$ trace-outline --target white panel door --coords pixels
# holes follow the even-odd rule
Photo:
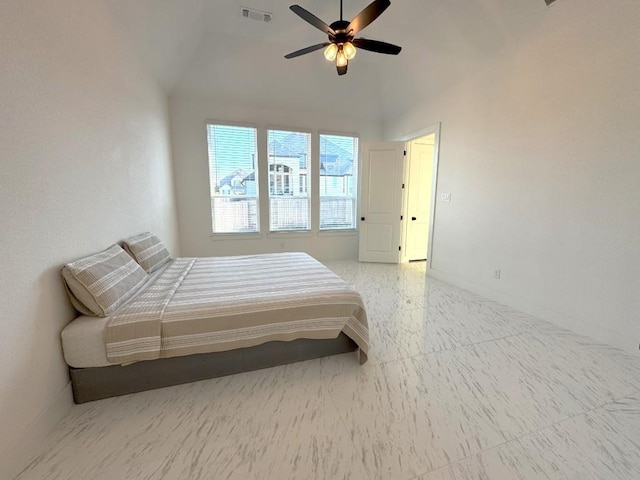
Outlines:
[[[404,154],[405,143],[401,142],[387,142],[385,143],[364,143],[363,148],[361,195],[361,213],[359,227],[359,260],[363,262],[398,263],[400,258],[399,251],[400,243]]]
[[[428,143],[429,139],[433,142],[432,136],[426,138],[427,142],[421,141],[411,142],[407,161],[408,171],[406,186],[407,190],[406,227],[405,255],[407,260],[423,260],[427,258],[429,230],[429,222],[431,206],[431,190],[433,174],[433,163],[434,147],[433,143]]]

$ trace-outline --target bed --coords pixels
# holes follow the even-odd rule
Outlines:
[[[135,265],[131,265],[129,253],[119,252],[114,246],[98,255],[98,262],[83,259],[65,267],[75,267],[74,277],[69,270],[63,272],[73,305],[83,305],[85,314],[70,323],[62,332],[63,353],[69,366],[75,402],[79,403],[156,388],[357,350],[362,364],[367,361],[368,333],[366,313],[359,293],[319,262],[304,253],[291,253],[222,257],[167,259],[168,254],[163,254],[164,260],[146,268],[143,276],[136,267],[145,263],[134,255]],[[86,308],[87,292],[79,292],[74,280],[81,280],[89,269],[96,270],[84,284],[93,286],[94,308]],[[134,287],[122,297],[121,292],[111,295],[110,289],[127,282]],[[95,268],[108,257],[108,262],[117,263],[101,270]],[[126,273],[127,280],[114,279],[114,271]]]

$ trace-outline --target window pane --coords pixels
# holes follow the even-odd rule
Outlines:
[[[257,176],[257,137],[255,128],[220,125],[207,125],[207,131],[210,181],[210,189],[212,204],[212,224],[214,233],[236,233],[259,232],[259,210]]]
[[[269,195],[270,201],[270,231],[310,230],[309,166],[311,135],[307,133],[273,130],[268,130]]]
[[[358,138],[346,136],[328,135],[320,135],[320,229],[356,229],[355,217],[356,213],[357,185],[357,174]]]

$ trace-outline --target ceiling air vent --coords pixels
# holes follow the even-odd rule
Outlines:
[[[268,12],[265,12],[245,7],[240,7],[240,12],[242,17],[248,19],[269,23],[272,21],[272,14]]]
[[[546,5],[548,6],[555,2],[557,0],[545,0]]]

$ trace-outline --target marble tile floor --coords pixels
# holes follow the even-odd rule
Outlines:
[[[425,278],[425,264],[387,265],[329,262],[328,266],[360,290],[367,306],[371,333],[370,361],[362,367],[353,353],[162,389],[74,406],[50,435],[47,446],[16,479],[20,480],[207,479],[499,480],[522,479],[640,479],[640,359],[434,279]]]

